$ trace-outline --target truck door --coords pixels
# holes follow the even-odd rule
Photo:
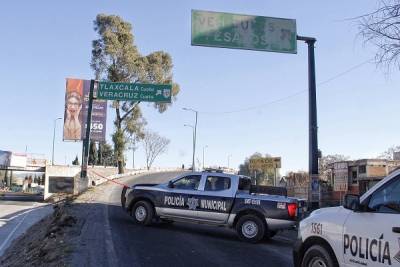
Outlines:
[[[199,191],[198,219],[210,222],[217,223],[225,223],[228,219],[232,205],[234,200],[234,196],[237,188],[233,188],[231,177],[220,174],[206,174],[208,175],[203,175],[205,180],[204,189]]]
[[[385,183],[361,204],[367,206],[366,212],[351,212],[344,224],[342,246],[343,258],[345,266],[389,266],[400,267],[400,175]]]
[[[201,175],[195,175],[191,174],[174,181],[168,191],[164,193],[162,201],[162,215],[166,215],[172,217],[182,218],[187,219],[193,219],[197,217],[197,212],[195,208],[194,209],[192,204],[193,200],[193,195],[197,194],[201,179]]]

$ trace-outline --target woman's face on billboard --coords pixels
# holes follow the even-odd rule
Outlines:
[[[67,108],[71,115],[75,115],[79,110],[80,104],[78,99],[74,97],[71,97],[68,99]]]

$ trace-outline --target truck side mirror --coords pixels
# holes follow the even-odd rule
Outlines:
[[[361,211],[361,207],[360,202],[359,195],[351,194],[346,194],[344,198],[344,202],[343,207],[347,209],[349,209],[355,211]]]
[[[174,188],[174,185],[172,181],[169,181],[168,184],[168,188]]]

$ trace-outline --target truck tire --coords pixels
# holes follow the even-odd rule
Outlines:
[[[334,267],[338,266],[337,264],[332,257],[331,253],[324,247],[320,245],[314,245],[309,248],[306,251],[303,258],[301,265],[301,267],[312,267],[316,266],[327,267]]]
[[[147,225],[145,226],[150,225],[154,216],[154,210],[151,204],[147,201],[139,201],[134,204],[134,205],[131,210],[131,215],[133,219],[136,224]]]
[[[245,215],[239,218],[239,219],[235,227],[238,235],[241,240],[244,241],[252,243],[256,243],[258,242],[264,237],[265,233],[265,226],[261,219],[255,215],[248,214],[250,215]]]

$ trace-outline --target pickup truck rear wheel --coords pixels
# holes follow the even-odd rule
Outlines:
[[[131,215],[135,223],[143,225],[150,225],[154,216],[154,211],[152,205],[147,201],[137,201],[139,202],[135,203],[131,211]]]
[[[336,267],[337,265],[334,261],[331,255],[327,249],[320,245],[314,245],[309,248],[306,251],[303,258],[301,265],[301,267]]]
[[[265,232],[265,226],[261,219],[259,217],[249,214],[251,215],[245,215],[240,218],[239,219],[236,225],[236,230],[240,239],[244,241],[252,243],[256,243],[260,241],[264,236]]]

